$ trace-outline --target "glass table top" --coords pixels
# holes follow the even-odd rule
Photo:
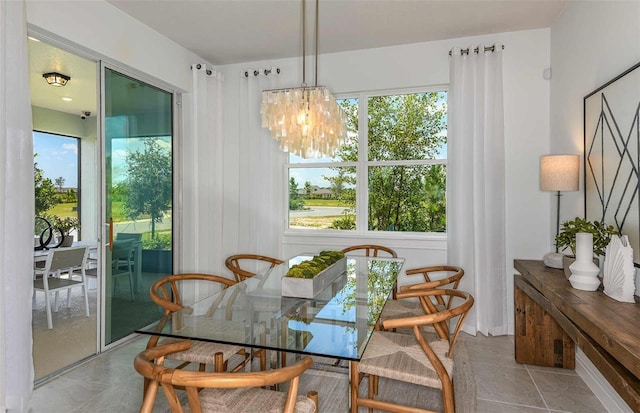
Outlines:
[[[281,292],[282,279],[290,266],[304,259],[310,259],[312,255],[295,257],[276,267],[216,293],[208,294],[179,311],[167,316],[150,326],[136,331],[140,333],[241,345],[251,347],[323,356],[358,361],[362,354],[386,301],[389,297],[403,264],[404,259],[348,256],[346,260],[346,271],[341,273],[313,298],[284,297]]]

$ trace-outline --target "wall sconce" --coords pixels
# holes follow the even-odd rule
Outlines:
[[[51,73],[47,73],[43,74],[43,76],[49,85],[60,87],[65,86],[70,79],[71,79],[70,76],[69,76],[55,72],[49,72]]]

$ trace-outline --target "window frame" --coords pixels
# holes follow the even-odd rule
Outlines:
[[[446,238],[448,232],[429,232],[375,231],[369,230],[367,221],[369,205],[368,178],[369,167],[384,166],[397,166],[442,165],[447,166],[448,158],[434,159],[400,160],[384,161],[368,161],[368,100],[373,97],[382,96],[443,92],[447,92],[447,103],[449,96],[449,84],[439,84],[427,86],[397,89],[386,89],[337,94],[335,95],[336,100],[351,99],[358,99],[358,162],[316,162],[290,163],[288,156],[284,166],[285,186],[285,235],[308,235],[329,237],[344,236],[386,238],[412,238],[441,240]],[[289,227],[290,212],[289,207],[289,170],[294,169],[326,168],[337,167],[356,167],[356,230],[301,229]],[[449,125],[447,112],[447,132]]]

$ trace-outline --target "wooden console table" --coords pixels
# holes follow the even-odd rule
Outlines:
[[[546,267],[541,260],[514,260],[514,268],[521,273],[515,275],[515,346],[516,362],[559,367],[574,368],[574,343],[578,345],[627,404],[636,412],[640,412],[640,305],[636,303],[622,303],[609,298],[600,290],[591,292],[574,289],[564,275],[563,271]]]

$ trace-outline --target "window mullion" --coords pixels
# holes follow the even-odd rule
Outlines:
[[[368,142],[368,96],[362,92],[358,97],[359,102],[358,107],[358,166],[356,172],[356,227],[359,232],[364,232],[368,231]]]

